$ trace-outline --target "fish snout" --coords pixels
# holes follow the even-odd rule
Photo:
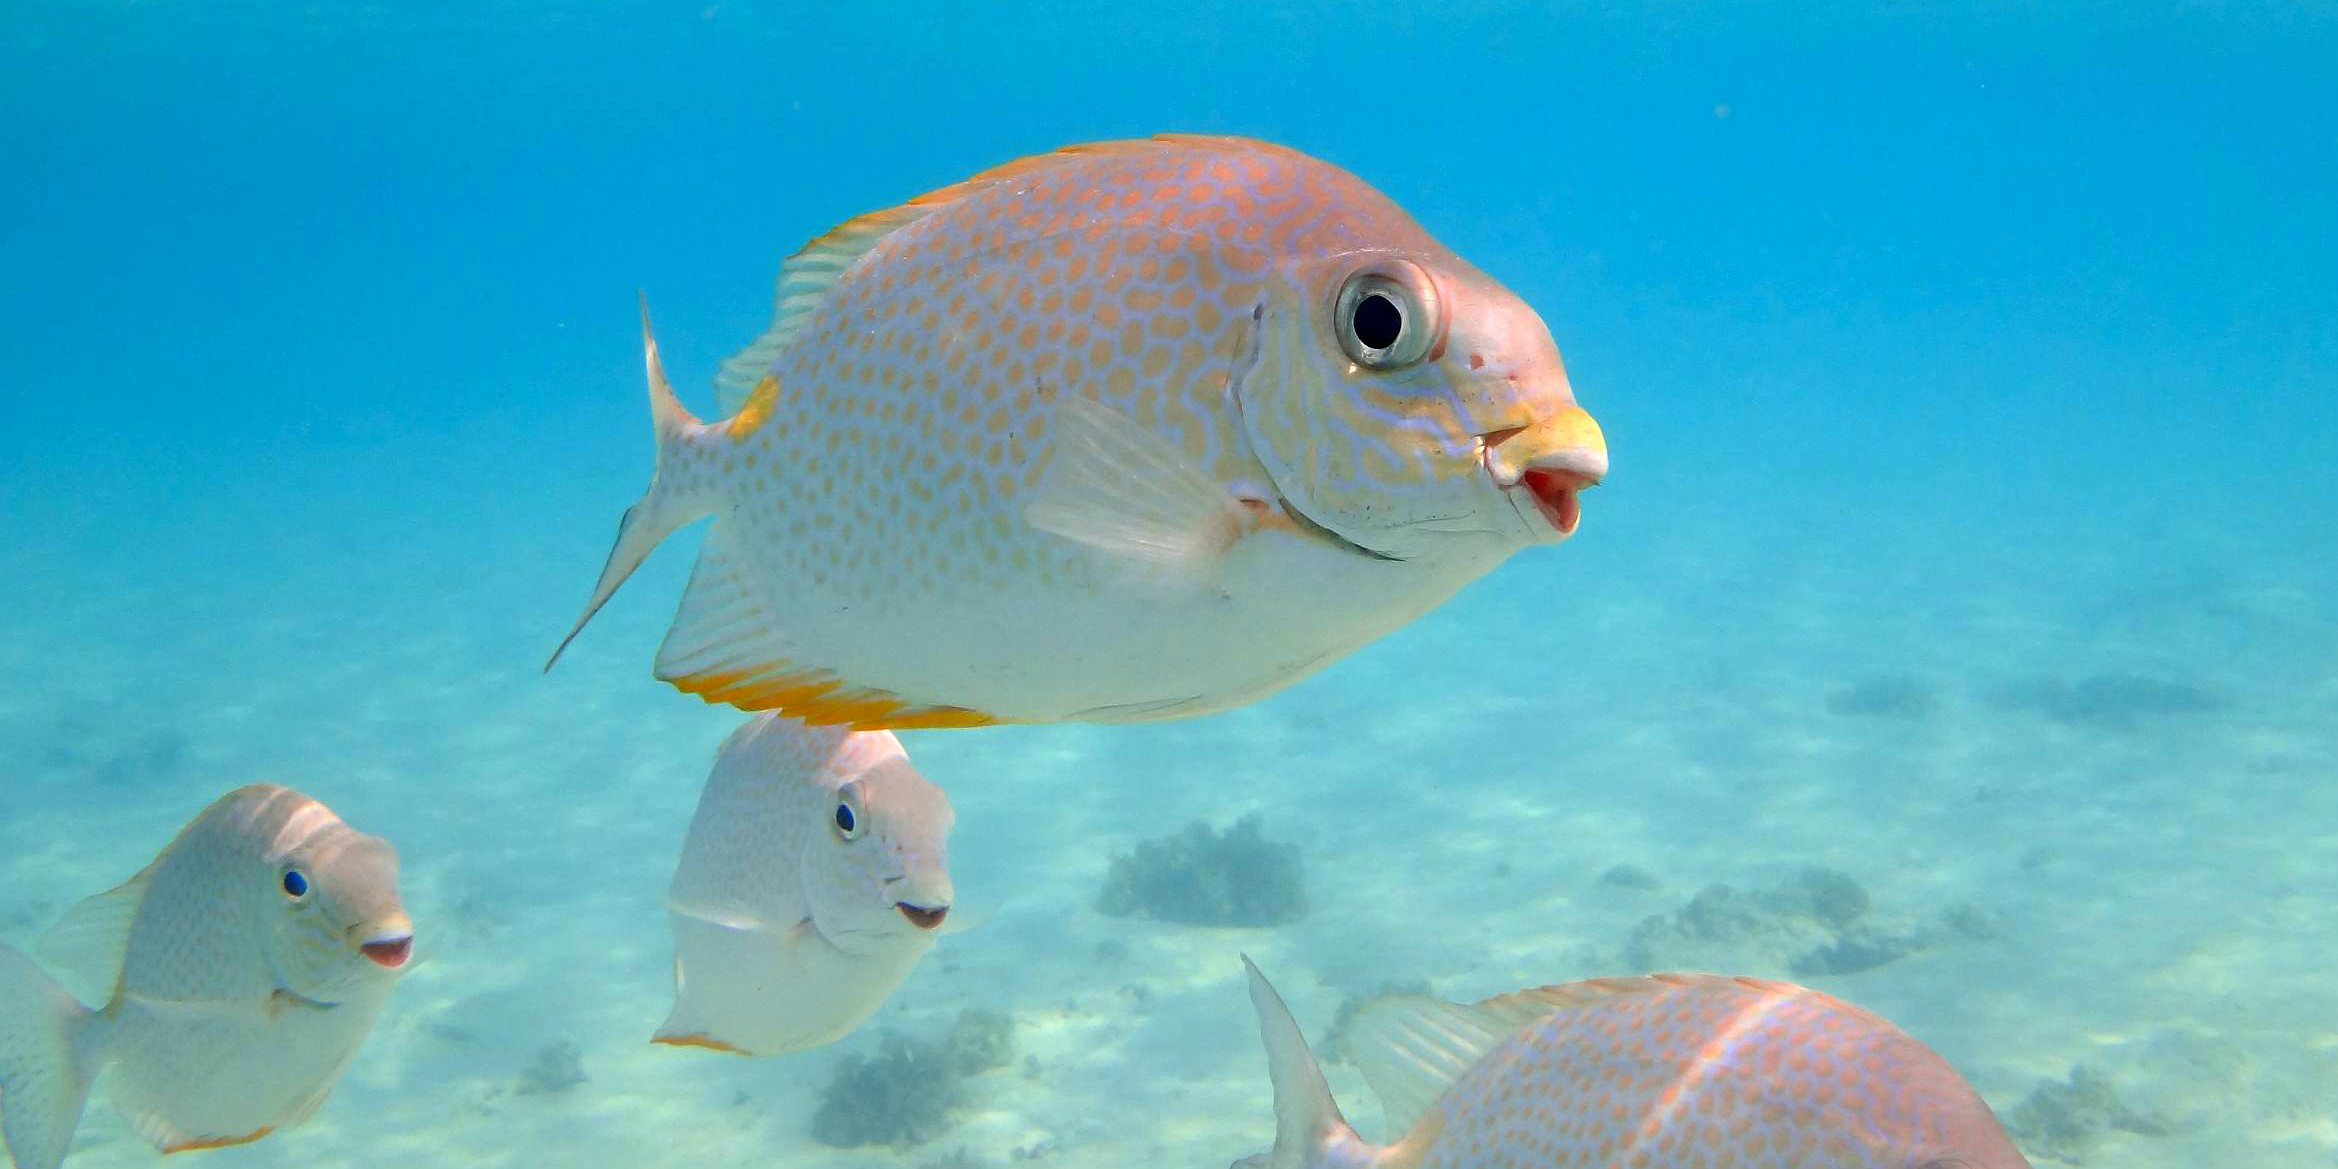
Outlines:
[[[1559,540],[1572,535],[1581,520],[1579,493],[1597,485],[1608,472],[1608,456],[1603,434],[1596,420],[1579,407],[1571,404],[1526,426],[1501,429],[1480,436],[1485,467],[1497,486],[1512,495],[1514,504],[1524,495]]]
[[[401,916],[393,921],[380,923],[357,943],[359,951],[377,965],[387,970],[399,970],[411,959],[413,940],[412,923]]]

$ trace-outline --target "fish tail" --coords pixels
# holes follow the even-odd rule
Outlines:
[[[1300,1029],[1279,995],[1253,963],[1244,955],[1250,993],[1267,1052],[1278,1129],[1272,1151],[1236,1161],[1231,1169],[1359,1169],[1386,1164],[1385,1150],[1366,1144],[1345,1120]]]
[[[56,1169],[64,1159],[79,1121],[97,1065],[95,1016],[21,953],[0,944],[0,1136],[18,1169]]]
[[[703,424],[682,405],[666,377],[651,329],[645,295],[640,308],[649,398],[656,452],[656,469],[647,492],[622,517],[616,539],[582,615],[544,665],[547,672],[583,628],[659,543],[678,529],[712,512],[716,505],[704,477],[688,465],[690,452],[719,440],[722,427]]]

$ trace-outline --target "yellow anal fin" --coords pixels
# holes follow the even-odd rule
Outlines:
[[[689,1048],[697,1048],[750,1057],[753,1053],[703,1033],[682,1035],[658,1035],[651,1040],[652,1044]]]
[[[855,685],[836,670],[801,664],[806,654],[783,634],[765,597],[763,568],[731,521],[718,520],[708,535],[677,615],[658,654],[655,676],[710,703],[728,704],[746,711],[777,711],[813,726],[845,726],[858,730],[984,726],[1001,720],[968,708],[922,703],[887,689]]]
[[[995,725],[1003,721],[983,712],[961,707],[918,705],[892,692],[873,688],[848,688],[830,671],[795,668],[784,662],[762,671],[727,670],[678,675],[663,679],[682,691],[714,704],[726,704],[748,711],[775,711],[811,726],[845,726],[855,730],[952,729]]]
[[[274,1126],[266,1126],[250,1133],[234,1136],[195,1138],[170,1145],[160,1150],[163,1155],[232,1147],[252,1143],[270,1135],[275,1131]]]
[[[997,725],[1005,721],[983,712],[957,707],[927,707],[920,709],[907,710],[886,718],[881,728],[861,727],[855,729],[916,730],[921,729],[958,729]]]
[[[716,670],[668,675],[661,671],[659,677],[685,693],[696,695],[710,704],[728,704],[747,711],[790,710],[840,688],[842,681],[826,671],[792,669],[783,664],[768,669]]]

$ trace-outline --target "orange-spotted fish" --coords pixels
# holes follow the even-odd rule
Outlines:
[[[658,463],[650,490],[626,515],[578,630],[663,538],[698,517],[717,516],[656,661],[656,676],[711,701],[862,728],[1170,719],[1232,708],[1279,690],[1422,615],[1523,548],[1562,541],[1577,529],[1580,493],[1608,470],[1601,430],[1576,403],[1550,332],[1527,304],[1436,241],[1390,200],[1349,173],[1290,149],[1238,138],[1180,136],[1085,145],[1018,161],[834,228],[783,263],[774,325],[720,372],[727,420],[701,424],[674,398],[643,320]]]
[[[810,726],[768,713],[741,727],[721,746],[689,830],[667,901],[675,940],[675,1005],[654,1041],[762,1056],[799,1051],[840,1039],[870,1017],[932,947],[953,901],[945,841],[955,815],[945,794],[913,768],[893,734]]]
[[[76,907],[42,941],[51,962],[111,991],[103,1008],[92,1012],[22,954],[0,945],[0,1130],[18,1169],[56,1169],[67,1152],[93,1078],[105,1070],[111,1100],[133,1130],[166,1153],[247,1143],[307,1119],[324,1100],[371,1030],[411,952],[413,929],[397,894],[397,854],[387,842],[353,830],[320,802],[282,786],[253,785],[228,794],[199,815],[137,877]]]
[[[1277,1133],[1273,1151],[1236,1162],[1237,1169],[1852,1169],[2030,1169],[1985,1103],[1939,1055],[1880,1017],[1815,990],[1780,982],[1699,974],[1666,974],[1549,986],[1463,1006],[1415,995],[1383,1000],[1360,1010],[1347,1032],[1347,1046],[1393,1122],[1411,1127],[1390,1146],[1367,1145],[1343,1119],[1295,1022],[1272,987],[1245,958],[1274,1087]]]

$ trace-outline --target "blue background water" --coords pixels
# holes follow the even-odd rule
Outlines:
[[[293,781],[404,845],[419,899],[463,918],[383,1055],[346,1090],[375,1111],[413,1103],[412,1147],[494,1162],[499,1118],[466,1130],[423,1085],[508,1075],[510,1059],[425,1034],[467,1027],[486,1044],[634,1044],[662,1007],[663,936],[654,905],[709,749],[733,720],[648,680],[648,661],[690,555],[667,548],[548,679],[536,675],[649,469],[632,295],[647,290],[674,379],[703,410],[713,366],[762,327],[778,258],[836,220],[1055,144],[1176,129],[1260,135],[1349,166],[1542,311],[1615,456],[1574,543],[1525,555],[1422,623],[1261,707],[1191,724],[919,736],[910,746],[960,803],[960,880],[1006,907],[916,985],[935,998],[1069,1013],[1060,1077],[1030,1080],[1031,1108],[1162,1117],[1125,1147],[1059,1119],[1045,1138],[1077,1159],[1162,1148],[1199,1163],[1260,1148],[1272,1127],[1231,955],[1271,947],[1313,1028],[1349,988],[1425,975],[1454,995],[1615,971],[1623,932],[1709,882],[1823,861],[1909,903],[1981,901],[2008,923],[1949,976],[1841,984],[1937,1041],[2003,1109],[2106,1042],[2171,1020],[2229,1045],[2307,1102],[2203,1137],[2111,1135],[2132,1163],[2327,1161],[2338,1146],[2324,996],[2263,983],[2324,972],[2334,950],[2311,908],[2338,891],[2332,763],[2338,707],[2338,14],[2316,5],[1533,5],[499,6],[10,3],[0,10],[0,516],[0,933],[21,943],[66,903],[131,871],[210,795],[252,777]],[[1139,836],[1255,808],[1310,855],[1318,910],[1277,940],[1148,933],[1087,911],[1107,855]],[[1881,677],[1935,697],[1924,716],[1859,718],[1829,699]],[[719,1110],[732,1078],[817,1086],[825,1056],[794,1072],[718,1064],[683,1076]],[[1167,1096],[1178,1077],[1223,1077],[1221,1124],[1182,1129]],[[1191,968],[1098,969],[1091,938],[1151,938]],[[1647,905],[1599,903],[1592,878],[1626,860],[1668,880]],[[2054,701],[2090,678],[2138,683],[2183,710]],[[1112,1020],[1112,994],[1147,977],[1176,1025]],[[778,1104],[737,1149],[801,1139]],[[2214,989],[2247,1022],[2182,1013]],[[1447,877],[1387,888],[1391,867]],[[266,1144],[228,1157],[319,1157]]]

